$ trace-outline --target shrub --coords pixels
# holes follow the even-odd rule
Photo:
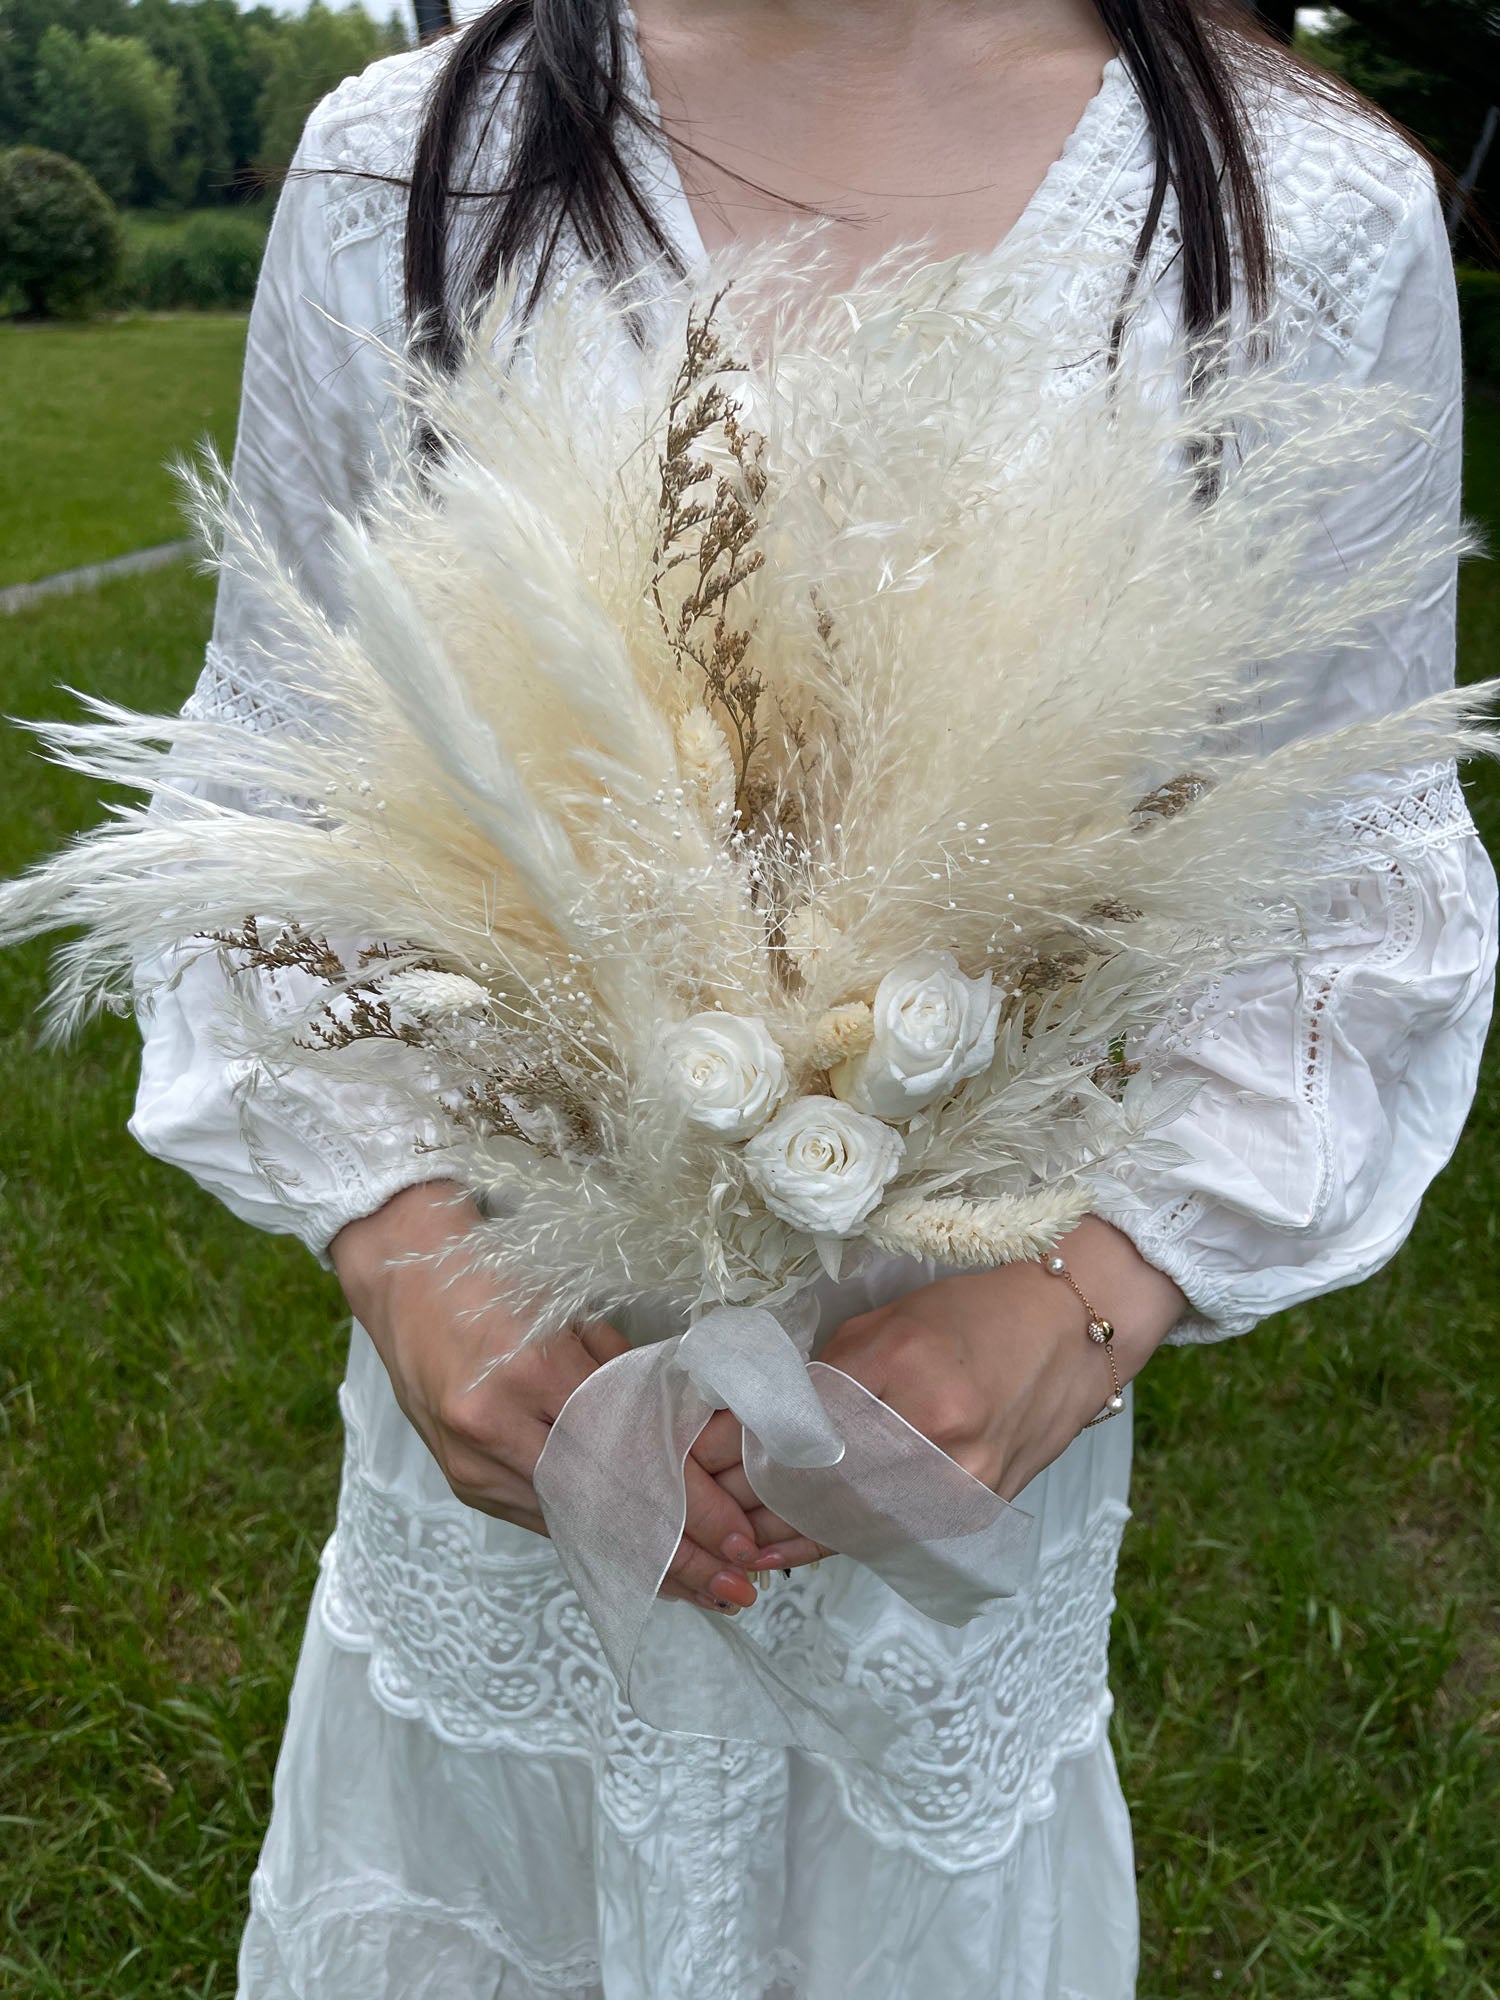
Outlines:
[[[218,310],[247,307],[253,294],[266,239],[265,227],[250,216],[229,212],[196,214],[180,227],[144,233],[131,245],[120,293],[121,302],[149,310]]]
[[[123,240],[120,218],[112,203],[84,169],[63,155],[25,145],[0,152],[0,298],[19,298],[25,311],[37,314],[77,314],[86,310],[114,281],[121,261]]]
[[[1470,377],[1500,386],[1500,272],[1461,267],[1459,273],[1459,299],[1466,368]]]

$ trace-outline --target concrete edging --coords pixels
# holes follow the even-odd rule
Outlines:
[[[90,589],[115,577],[146,572],[167,565],[192,553],[196,545],[191,539],[185,539],[136,551],[106,561],[69,570],[32,582],[0,588],[0,614],[16,612],[50,596],[72,594]]]

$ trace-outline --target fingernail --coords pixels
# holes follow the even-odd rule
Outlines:
[[[706,1592],[696,1592],[694,1601],[703,1607],[728,1615],[735,1615],[741,1608]]]
[[[782,1567],[784,1559],[783,1552],[773,1549],[761,1553],[755,1560],[754,1568],[770,1570]]]
[[[736,1532],[725,1539],[720,1552],[728,1559],[744,1567],[748,1567],[754,1560],[756,1553],[756,1546],[749,1538]]]
[[[737,1572],[723,1571],[712,1577],[709,1588],[714,1596],[743,1607],[755,1603],[755,1589],[748,1578]]]

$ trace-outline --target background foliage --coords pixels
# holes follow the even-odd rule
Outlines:
[[[139,39],[93,31],[81,38],[54,23],[40,40],[34,77],[35,102],[34,135],[40,144],[70,156],[91,174],[106,194],[117,203],[150,202],[167,188],[173,163],[171,153],[178,94],[178,76],[159,63]]]
[[[193,210],[180,217],[130,217],[123,270],[112,295],[113,303],[155,312],[185,310],[214,311],[249,308],[265,244],[266,224],[263,208]]]
[[[0,0],[0,146],[37,143],[74,156],[121,203],[174,206],[231,203],[273,185],[288,162],[308,110],[343,78],[406,43],[407,35],[394,13],[382,23],[355,3],[335,9],[315,0],[301,16],[278,13],[264,4],[241,8],[232,0]]]
[[[120,266],[123,240],[118,214],[98,186],[75,161],[38,147],[18,146],[0,152],[0,297],[13,294],[30,313],[58,315],[80,310],[111,285]]]

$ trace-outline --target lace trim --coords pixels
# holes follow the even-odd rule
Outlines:
[[[1298,1019],[1298,1075],[1303,1098],[1315,1118],[1320,1170],[1313,1208],[1314,1215],[1324,1212],[1333,1193],[1335,1166],[1330,1114],[1330,1047],[1341,994],[1351,972],[1391,968],[1406,959],[1422,931],[1420,892],[1401,862],[1463,839],[1474,832],[1455,764],[1450,761],[1421,768],[1402,785],[1365,797],[1324,818],[1323,823],[1352,866],[1363,868],[1365,896],[1352,884],[1344,920],[1349,931],[1356,929],[1371,891],[1380,899],[1381,935],[1362,945],[1357,962],[1310,967],[1302,977]]]
[[[1181,1196],[1157,1213],[1101,1198],[1097,1212],[1131,1238],[1145,1260],[1170,1277],[1191,1302],[1191,1308],[1164,1337],[1167,1345],[1210,1344],[1251,1330],[1259,1317],[1234,1306],[1230,1274],[1216,1275],[1204,1269],[1191,1241],[1208,1202],[1200,1192]]]
[[[406,320],[403,251],[407,177],[429,90],[453,45],[441,41],[385,59],[339,85],[314,112],[307,143],[332,171],[324,211],[329,255],[375,239],[381,245],[387,330],[404,327]]]
[[[1413,149],[1352,107],[1313,110],[1296,91],[1268,84],[1256,103],[1259,146],[1267,177],[1280,328],[1294,344],[1314,335],[1345,355],[1354,344],[1391,245],[1416,201],[1426,170]],[[1091,145],[1085,171],[1058,183],[1059,200],[1042,204],[1038,216],[1056,236],[1049,249],[1078,251],[1068,282],[1068,324],[1110,323],[1118,304],[1119,258],[1132,250],[1151,198],[1156,164],[1144,111],[1124,69],[1111,118],[1099,121],[1097,150]],[[1183,243],[1175,196],[1169,193],[1153,247],[1150,269],[1134,296],[1144,298],[1171,284]],[[1090,380],[1104,364],[1097,354],[1077,365]]]
[[[951,1660],[924,1644],[918,1627],[853,1650],[849,1670],[882,1704],[902,1715],[909,1727],[884,1773],[853,1764],[829,1764],[848,1815],[885,1847],[915,1850],[934,1867],[973,1867],[998,1861],[1012,1850],[1026,1826],[1048,1818],[1056,1810],[1055,1772],[1058,1759],[1082,1754],[1100,1741],[1113,1706],[1107,1689],[1109,1622],[1114,1607],[1113,1580],[1127,1509],[1117,1502],[1098,1515],[1083,1538],[1044,1566],[1014,1616],[1008,1605],[980,1645]]]
[[[588,1759],[595,1767],[599,1807],[623,1840],[645,1841],[666,1813],[710,1827],[723,1817],[723,1800],[760,1796],[770,1812],[786,1777],[783,1753],[735,1743],[711,1746],[652,1731],[625,1707],[584,1612],[547,1547],[510,1554],[484,1545],[482,1521],[454,1502],[413,1506],[380,1487],[364,1470],[359,1430],[346,1400],[347,1447],[337,1531],[325,1551],[320,1607],[325,1630],[341,1648],[366,1654],[371,1695],[389,1713],[420,1721],[446,1744],[467,1749]],[[999,1606],[962,1649],[928,1641],[915,1617],[851,1639],[826,1604],[834,1570],[800,1571],[748,1615],[766,1619],[782,1652],[816,1647],[902,1719],[905,1731],[888,1769],[876,1773],[829,1760],[845,1810],[877,1842],[916,1853],[936,1869],[957,1872],[997,1861],[1014,1846],[1025,1826],[1055,1809],[1054,1763],[1096,1744],[1109,1715],[1107,1652],[1113,1573],[1127,1508],[1110,1502],[1081,1539],[1049,1558],[1026,1593]],[[720,1904],[704,1882],[705,1905]]]
[[[1350,803],[1326,820],[1336,840],[1354,856],[1384,858],[1392,852],[1417,855],[1475,832],[1455,762],[1447,761],[1417,769],[1401,784]]]
[[[1411,865],[1420,857],[1476,836],[1455,764],[1445,761],[1413,770],[1404,781],[1317,816],[1310,835],[1349,869],[1349,880],[1330,885],[1328,907],[1320,916],[1314,956],[1301,969],[1294,1034],[1296,1086],[1313,1121],[1318,1155],[1317,1179],[1309,1203],[1309,1221],[1326,1212],[1334,1193],[1335,1153],[1331,1103],[1331,1065],[1337,1013],[1352,975],[1399,966],[1416,947],[1422,932],[1425,904]],[[1230,1276],[1214,1279],[1197,1267],[1189,1242],[1208,1203],[1201,1194],[1187,1194],[1155,1214],[1101,1203],[1101,1210],[1131,1237],[1145,1258],[1169,1274],[1194,1301],[1194,1310],[1167,1336],[1168,1344],[1198,1344],[1250,1329],[1256,1316],[1234,1309]],[[1210,981],[1193,1001],[1180,1001],[1159,1042],[1165,1057],[1180,1052],[1200,1034],[1216,1035],[1209,1023],[1219,1003],[1217,983]]]
[[[222,646],[211,640],[206,649],[204,665],[181,713],[189,719],[233,723],[255,735],[291,728],[297,719],[287,701],[284,686],[270,669],[244,657],[232,658]]]
[[[1412,147],[1355,108],[1311,107],[1283,87],[1271,87],[1261,101],[1260,145],[1275,192],[1272,214],[1278,299],[1291,330],[1316,334],[1341,353],[1348,353],[1358,332],[1380,272],[1403,219],[1414,207],[1425,168]]]
[[[539,1960],[520,1949],[510,1932],[487,1911],[447,1905],[414,1895],[380,1877],[360,1877],[295,1904],[280,1903],[257,1872],[251,1883],[251,1916],[240,1963],[254,1981],[255,2000],[291,2000],[305,1990],[293,1969],[299,1961],[325,1962],[329,1954],[326,1933],[335,1925],[358,1929],[368,1950],[370,1926],[397,1933],[408,1950],[413,1937],[432,1936],[435,1958],[446,1939],[473,1947],[491,1981],[500,1966],[514,1970],[535,1992],[565,2000],[605,2000],[597,1951],[591,1944],[561,1959]],[[714,1961],[725,1969],[710,1988],[701,1984],[701,1975],[690,1985],[671,1988],[674,1994],[713,1992],[714,2000],[805,2000],[812,1989],[809,1970],[801,1955],[782,1947],[766,1951],[750,1947],[740,1960],[731,1960],[720,1943]],[[1059,1987],[1057,2000],[1090,2000],[1072,1987]],[[442,2000],[453,2000],[453,1988],[445,1983]],[[400,2000],[421,2000],[404,1990]],[[497,1990],[507,1996],[511,1988],[502,1983]]]

